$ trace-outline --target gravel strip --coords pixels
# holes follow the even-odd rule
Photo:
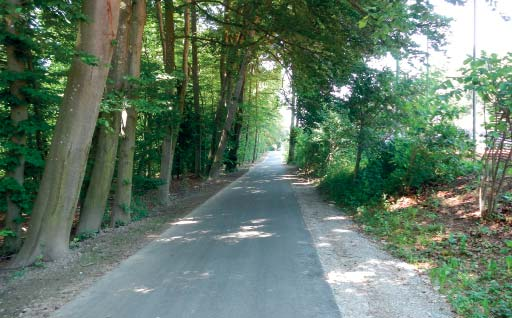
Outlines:
[[[429,281],[428,277],[419,274],[415,267],[396,259],[385,252],[377,245],[359,233],[356,225],[333,205],[325,202],[317,192],[314,184],[303,181],[293,183],[293,188],[302,210],[304,220],[313,238],[325,275],[326,281],[330,284],[343,317],[348,318],[375,317],[382,318],[404,318],[433,317],[438,318],[455,317],[444,297],[434,290]]]

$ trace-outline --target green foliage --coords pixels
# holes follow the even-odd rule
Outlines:
[[[137,221],[145,218],[149,216],[149,211],[146,204],[139,198],[136,197],[132,202],[131,209],[131,220],[133,221]]]
[[[135,175],[132,180],[134,185],[133,189],[135,193],[141,195],[148,191],[157,189],[160,185],[164,184],[166,182],[158,178],[150,178],[143,176],[139,175]]]
[[[84,63],[90,66],[98,66],[100,61],[99,61],[98,57],[95,56],[87,53],[88,52],[83,52],[79,51],[75,53],[78,58]]]
[[[13,231],[4,229],[1,229],[0,232],[0,237],[6,237],[10,236],[15,237],[16,235]]]
[[[25,187],[19,184],[14,178],[5,177],[0,179],[0,196],[2,199],[0,202],[0,210],[5,209],[6,205],[6,201],[4,201],[7,196],[8,195],[11,200],[20,207],[26,212],[30,212],[32,205],[32,196],[26,191]],[[19,222],[23,222],[23,218],[17,221]]]
[[[386,72],[382,73],[364,68],[358,68],[362,73],[354,73],[352,83],[349,87],[350,95],[342,97],[335,110],[326,111],[318,129],[304,130],[297,135],[297,164],[309,172],[322,177],[321,188],[328,192],[337,200],[346,204],[355,206],[381,201],[388,196],[418,190],[429,184],[449,182],[457,177],[475,171],[475,165],[469,160],[472,156],[473,146],[466,133],[452,124],[462,110],[448,103],[444,97],[434,94],[426,98],[421,90],[425,83],[419,79],[408,79],[399,81]]]

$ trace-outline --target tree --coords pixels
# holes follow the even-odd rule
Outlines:
[[[198,35],[197,26],[198,19],[197,12],[197,8],[194,4],[191,9],[191,32],[192,38],[191,42],[192,52],[192,70],[193,92],[194,117],[195,123],[195,143],[194,166],[194,172],[197,178],[201,173],[201,156],[202,134],[201,116],[200,93],[199,68],[198,49],[197,39]]]
[[[385,129],[392,126],[396,121],[393,117],[397,116],[397,112],[396,107],[399,105],[391,85],[395,79],[393,75],[390,71],[380,72],[369,69],[364,66],[352,75],[352,80],[350,86],[350,96],[344,104],[342,101],[342,107],[347,107],[350,120],[355,129],[354,135],[356,150],[356,155],[353,173],[354,179],[357,179],[360,169],[363,153],[371,149],[374,143],[382,142],[386,136]]]
[[[137,116],[137,111],[134,104],[126,109],[126,116],[123,120],[122,131],[122,137],[120,144],[117,174],[116,190],[112,212],[111,225],[130,223],[133,180],[133,174],[135,147]],[[142,42],[144,27],[146,19],[146,4],[145,0],[135,0],[132,2],[133,8],[133,15],[130,26],[128,54],[127,61],[127,66],[128,76],[133,80],[140,78],[140,69],[142,49]],[[127,91],[131,92],[131,98],[134,99],[136,90],[136,85],[125,83],[127,86]]]
[[[103,1],[95,0],[85,0],[82,7],[83,13],[90,20],[81,22],[79,38],[77,45],[77,56],[73,59],[60,112],[52,142],[30,222],[30,231],[22,248],[10,265],[15,268],[33,263],[39,257],[48,260],[60,259],[67,254],[69,247],[69,237],[80,188],[84,175],[86,162],[99,110],[99,106],[108,73],[108,68],[113,52],[113,41],[115,40],[119,16],[120,0]]]
[[[80,215],[77,234],[89,233],[99,231],[105,210],[107,200],[110,190],[115,167],[119,136],[121,125],[121,114],[120,110],[124,97],[126,89],[126,83],[125,78],[128,74],[128,51],[129,51],[132,14],[132,3],[130,1],[121,7],[117,34],[116,45],[108,78],[109,82],[105,91],[107,100],[112,99],[109,104],[113,104],[113,108],[100,112],[99,126],[97,129],[97,139],[94,163],[88,188]]]
[[[188,59],[190,43],[190,10],[191,0],[186,0],[184,14],[184,36],[182,62],[182,80],[179,85],[177,100],[177,111],[171,113],[177,118],[173,118],[169,128],[166,132],[162,145],[161,171],[160,176],[162,183],[159,189],[159,200],[162,205],[168,205],[169,201],[169,188],[171,180],[172,168],[175,155],[176,146],[178,139],[182,117],[184,112],[186,95],[189,78],[189,72]],[[166,28],[165,36],[164,51],[169,56],[164,56],[166,68],[166,72],[172,73],[175,66],[174,47],[175,43],[174,24],[174,4],[170,1],[166,1]],[[174,90],[170,91],[172,95]]]
[[[224,161],[224,152],[226,148],[229,135],[232,128],[242,95],[249,64],[254,57],[256,50],[255,34],[254,25],[258,24],[260,19],[256,14],[259,8],[258,6],[254,7],[249,5],[242,11],[248,15],[243,17],[242,24],[250,26],[235,35],[236,41],[231,49],[235,51],[227,57],[231,56],[232,60],[227,59],[225,63],[231,63],[235,68],[234,73],[226,72],[225,79],[229,86],[224,93],[221,89],[221,100],[226,100],[226,112],[219,138],[212,158],[212,162],[209,171],[209,178],[214,178],[218,176]],[[234,80],[232,89],[229,88],[232,77]],[[244,52],[241,51],[243,47]]]

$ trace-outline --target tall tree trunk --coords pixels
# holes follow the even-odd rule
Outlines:
[[[245,163],[247,158],[249,141],[249,135],[251,124],[250,116],[248,116],[248,120],[246,122],[246,126],[245,139],[244,148],[243,152],[242,163]],[[248,105],[252,106],[253,105],[252,100],[252,87],[254,71],[254,66],[253,64],[249,72],[251,74],[250,75],[248,83],[248,95],[247,93],[248,99]]]
[[[361,160],[362,160],[363,146],[363,125],[361,122],[358,134],[356,150],[356,157],[353,175],[353,180],[356,181],[359,175]]]
[[[79,222],[77,230],[77,234],[96,232],[100,230],[101,225],[111,187],[116,160],[118,144],[121,117],[119,111],[114,111],[109,113],[101,113],[100,117],[109,123],[109,127],[102,126],[97,129],[98,137],[96,148],[96,153],[94,161],[94,165],[91,173],[91,177],[83,205],[81,209]]]
[[[190,10],[191,0],[186,0],[186,3],[184,15],[184,37],[182,61],[182,67],[183,79],[180,85],[178,96],[178,115],[179,117],[169,130],[169,136],[164,136],[164,143],[162,147],[161,176],[164,182],[160,187],[159,192],[159,202],[164,205],[169,205],[169,189],[174,158],[176,151],[176,147],[180,129],[181,118],[184,112],[186,95],[189,78],[189,74],[188,59],[190,47]],[[174,42],[172,51],[169,45],[166,51],[170,54],[174,54]],[[174,33],[171,38],[175,38]],[[175,31],[173,27],[171,31]],[[167,150],[167,154],[163,152]]]
[[[186,93],[189,80],[189,69],[188,60],[190,48],[190,31],[191,27],[190,22],[191,15],[190,8],[192,0],[185,0],[186,3],[184,15],[184,40],[183,44],[182,65],[183,80],[181,83],[179,92],[178,107],[180,113],[180,117],[184,113]],[[181,117],[180,120],[181,123]]]
[[[213,162],[222,130],[223,124],[226,114],[226,104],[228,97],[228,83],[231,83],[231,75],[228,71],[227,62],[229,40],[230,28],[230,16],[229,14],[230,0],[223,0],[224,11],[223,45],[220,54],[219,70],[220,80],[220,95],[215,114],[210,151],[208,156],[209,162],[208,170],[211,170],[211,166]]]
[[[159,35],[161,43],[162,49],[162,54],[164,58],[164,62],[167,55],[167,53],[165,43],[165,38],[164,23],[161,4],[161,0],[155,0],[156,14],[158,25]]]
[[[255,119],[256,117],[255,124],[255,130],[254,141],[253,150],[252,163],[256,162],[257,156],[257,150],[259,134],[259,128],[258,121],[259,123],[258,112],[259,109],[258,104],[258,100],[259,84],[257,81],[256,85],[255,96]]]
[[[165,55],[164,56],[164,66],[166,74],[171,74],[175,71],[176,67],[175,58],[175,26],[174,13],[175,9],[173,0],[164,0],[165,8],[164,34],[163,36],[164,40],[163,45]]]
[[[16,130],[11,137],[11,142],[15,145],[21,147],[25,147],[26,143],[26,136],[24,131],[18,131],[20,124],[24,121],[28,119],[27,100],[22,90],[27,86],[27,81],[23,79],[23,73],[27,71],[27,65],[25,61],[31,57],[25,46],[21,37],[23,32],[20,28],[25,28],[29,21],[23,21],[21,15],[15,10],[23,7],[22,0],[8,0],[7,4],[12,7],[12,15],[5,17],[6,25],[6,29],[9,34],[10,39],[5,45],[7,60],[7,70],[14,75],[16,79],[10,83],[10,94],[12,98],[10,117],[12,124]],[[13,232],[14,236],[10,236],[6,237],[4,244],[5,251],[10,253],[18,251],[21,246],[21,239],[20,235],[21,223],[21,208],[13,199],[12,194],[7,194],[7,212],[5,222],[5,229]],[[24,179],[25,159],[23,153],[19,151],[15,151],[12,155],[16,157],[17,162],[16,166],[8,171],[6,176],[14,180],[22,190]]]
[[[76,52],[84,52],[97,58],[97,62],[93,65],[84,63],[78,55],[73,59],[63,99],[39,191],[32,212],[28,236],[22,248],[9,266],[14,267],[26,266],[32,263],[39,257],[49,261],[65,257],[69,249],[69,236],[82,182],[95,125],[113,51],[113,43],[116,37],[120,5],[120,0],[83,0],[82,13],[89,18],[85,21],[81,22]]]
[[[228,155],[228,160],[226,166],[226,171],[231,172],[236,171],[237,167],[240,163],[238,159],[238,153],[240,146],[240,139],[242,131],[243,121],[243,112],[242,108],[238,107],[234,128],[231,136],[231,140],[232,146],[229,150]],[[243,104],[244,100],[244,95],[245,79],[242,90],[242,91],[239,97],[238,104],[239,105]]]
[[[158,189],[158,200],[161,205],[167,206],[169,203],[169,190],[172,174],[172,169],[174,154],[172,151],[175,147],[176,141],[172,127],[165,127],[165,132],[162,143],[161,150],[160,173],[160,179],[162,183]],[[163,35],[161,32],[161,39],[163,39],[162,46],[164,65],[165,72],[170,75],[175,71],[175,37],[174,14],[174,4],[172,0],[165,0],[165,18],[163,29],[160,22],[160,32],[164,31]],[[175,87],[171,87],[168,94],[172,97],[175,93]],[[159,14],[161,17],[161,12]]]
[[[169,200],[169,190],[171,178],[172,168],[172,159],[175,155],[170,151],[173,149],[172,144],[176,141],[173,141],[173,134],[169,126],[164,136],[161,148],[160,174],[160,179],[162,183],[158,189],[158,200],[160,204],[166,206],[170,203]]]
[[[119,111],[113,111],[109,113],[100,112],[100,117],[108,123],[108,127],[101,125],[97,130],[97,135],[96,154],[89,184],[82,208],[80,212],[80,218],[77,230],[77,234],[96,232],[99,231],[110,191],[115,167],[121,121],[121,115]],[[130,32],[130,27],[132,16],[132,4],[130,0],[125,5],[121,6],[118,27],[116,45],[112,60],[112,67],[109,73],[109,84],[107,84],[106,95],[114,92],[118,92],[120,96],[124,96],[125,87],[125,82],[124,78],[127,74],[128,70],[128,52]]]
[[[242,131],[243,121],[243,113],[240,107],[237,114],[236,121],[234,127],[231,137],[232,146],[229,150],[228,155],[228,160],[226,164],[226,171],[231,172],[236,171],[237,167],[240,163],[238,159],[238,153],[240,146],[240,140]]]
[[[133,105],[126,109],[126,118],[123,118],[123,131],[124,135],[120,142],[117,175],[116,190],[112,212],[111,225],[115,225],[120,223],[125,224],[130,222],[131,218],[131,203],[132,199],[134,156],[135,152],[136,131],[137,119],[137,111]],[[140,73],[143,32],[146,19],[146,4],[145,0],[133,0],[133,15],[130,27],[129,37],[128,64],[128,75],[133,78],[140,78]],[[125,83],[128,86],[129,98],[133,99],[137,97],[134,92],[138,91],[136,86]]]
[[[238,73],[238,77],[235,88],[230,97],[223,129],[220,137],[218,146],[210,169],[209,176],[210,178],[214,178],[218,176],[223,163],[223,157],[227,142],[229,133],[232,127],[235,115],[239,106],[238,102],[242,93],[248,65],[252,54],[251,50],[247,49],[243,56]]]
[[[256,126],[254,138],[253,152],[252,163],[255,163],[256,159],[257,161],[258,154],[257,150],[259,139],[259,130],[258,126]]]
[[[194,173],[197,178],[201,175],[201,166],[202,124],[201,120],[200,97],[199,67],[197,40],[197,9],[195,5],[191,9],[191,25],[192,39],[191,43],[192,49],[192,70],[193,92],[194,117],[195,125],[195,136],[194,149],[195,147],[194,156]]]
[[[288,157],[287,162],[290,163],[294,162],[295,158],[295,149],[297,133],[295,129],[295,123],[296,97],[292,88],[292,98],[290,107],[291,109],[290,133],[289,138],[289,146]]]

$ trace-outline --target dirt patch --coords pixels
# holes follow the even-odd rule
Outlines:
[[[149,217],[122,227],[102,231],[95,238],[76,243],[67,259],[58,262],[45,263],[15,271],[0,271],[0,318],[26,317],[37,318],[48,317],[53,312],[71,300],[82,291],[90,286],[106,273],[118,266],[120,262],[132,255],[169,227],[172,221],[189,213],[226,186],[245,173],[249,169],[245,168],[237,172],[222,176],[215,180],[207,181],[201,181],[197,179],[186,179],[179,182],[174,182],[171,190],[174,198],[171,205],[164,209],[155,208],[150,211]],[[152,200],[150,193],[145,199],[149,205]]]
[[[343,317],[348,318],[372,317],[379,318],[403,318],[430,317],[443,318],[454,317],[451,309],[444,297],[435,290],[430,283],[428,277],[419,273],[416,268],[393,257],[382,250],[380,246],[360,233],[360,228],[331,203],[325,202],[316,191],[316,187],[313,183],[303,180],[292,184],[299,202],[305,222],[313,237],[327,280],[331,287]]]

